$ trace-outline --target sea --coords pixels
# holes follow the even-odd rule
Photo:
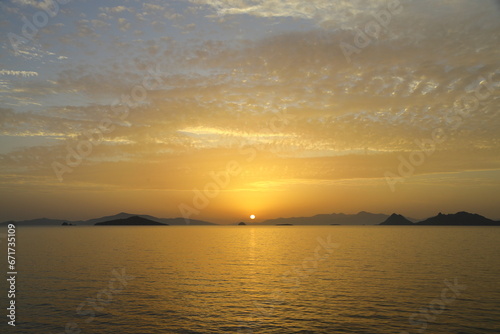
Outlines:
[[[0,333],[100,333],[140,334],[167,333],[363,333],[369,334],[448,333],[469,334],[500,333],[500,227],[377,226],[94,226],[16,227],[16,254],[15,298],[7,298],[10,282],[4,279],[1,286],[3,317]],[[15,299],[15,326],[9,325],[9,301]],[[7,247],[4,238],[1,243],[4,254]],[[3,255],[2,269],[7,266]]]

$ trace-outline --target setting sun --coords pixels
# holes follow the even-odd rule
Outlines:
[[[250,214],[250,219],[252,219],[252,220],[256,218],[256,216],[252,214],[251,216]]]

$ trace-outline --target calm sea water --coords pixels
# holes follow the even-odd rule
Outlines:
[[[500,333],[500,228],[489,227],[291,226],[223,226],[217,227],[170,226],[160,227],[18,227],[17,232],[17,325],[15,330],[4,321],[0,325],[0,332],[33,333],[357,333]],[[3,281],[2,296],[7,289]]]

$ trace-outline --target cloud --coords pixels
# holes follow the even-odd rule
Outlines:
[[[128,31],[130,29],[131,25],[131,24],[127,19],[123,18],[119,18],[118,21],[119,25],[119,29],[124,32]]]
[[[95,19],[91,19],[90,22],[94,28],[101,29],[110,27],[110,23],[104,22],[106,21]]]
[[[339,45],[343,42],[354,44],[356,28],[363,29],[373,13],[387,5],[385,1],[362,2],[358,1],[194,1],[226,17],[247,14],[257,26],[261,17],[274,21],[284,17],[300,18],[316,22],[307,30],[297,31],[293,20],[291,30],[272,30],[241,40],[220,35],[177,39],[177,33],[165,38],[151,38],[149,29],[143,26],[140,40],[115,37],[109,42],[100,32],[109,27],[110,14],[123,14],[140,11],[122,6],[103,8],[97,19],[88,18],[77,22],[78,35],[65,36],[83,49],[82,37],[100,38],[88,58],[59,68],[51,73],[52,82],[33,77],[29,80],[19,80],[23,71],[3,70],[2,98],[19,103],[42,103],[36,111],[3,110],[0,114],[0,133],[7,136],[55,138],[58,143],[45,152],[44,169],[55,159],[65,159],[66,147],[76,138],[97,127],[100,121],[111,114],[110,101],[131,94],[133,87],[141,87],[152,72],[159,85],[147,89],[144,101],[130,109],[126,121],[115,120],[116,130],[107,134],[73,179],[87,182],[99,170],[112,171],[116,161],[124,162],[120,176],[132,177],[131,185],[140,185],[141,178],[133,175],[140,161],[151,172],[160,173],[162,166],[179,177],[179,188],[189,176],[174,167],[196,169],[196,180],[203,180],[202,162],[214,158],[214,164],[238,156],[237,149],[242,145],[252,146],[260,153],[255,167],[248,167],[248,181],[271,178],[330,180],[353,177],[378,177],[398,163],[397,156],[418,149],[414,139],[428,139],[434,129],[446,129],[448,139],[438,147],[440,157],[419,169],[419,173],[497,167],[494,149],[498,144],[500,75],[498,71],[498,24],[489,6],[470,5],[458,0],[456,8],[445,2],[434,4],[432,12],[415,2],[403,1],[404,10],[380,36],[347,61]],[[447,120],[462,97],[474,95],[481,84],[485,95],[487,80],[494,81],[489,95],[454,131]],[[158,15],[158,24],[165,26],[164,14],[173,19],[175,12],[158,5],[144,4],[140,15]],[[205,21],[186,21],[178,26],[193,29],[205,26]],[[120,29],[127,32],[132,26],[123,16],[117,21]],[[109,54],[92,54],[104,45],[111,50]],[[36,151],[23,150],[12,153],[18,158]],[[290,117],[278,123],[275,118],[284,113]],[[99,182],[120,183],[119,177],[113,174],[112,180]],[[167,187],[165,180],[154,180],[159,185]],[[479,158],[469,162],[472,154]]]
[[[383,39],[392,38],[419,41],[423,33],[432,37],[436,26],[453,25],[454,29],[464,31],[459,23],[482,25],[495,25],[498,29],[498,1],[494,0],[481,1],[481,6],[467,0],[447,1],[424,0],[420,1],[406,0],[397,0],[393,1],[381,0],[368,1],[364,0],[293,0],[289,1],[271,0],[189,0],[193,3],[205,6],[217,14],[214,18],[243,15],[274,20],[285,18],[303,19],[313,22],[316,26],[329,31],[344,30],[354,31],[358,29],[364,30],[366,26],[372,22],[376,23],[388,17],[388,22],[384,23],[382,29]],[[400,31],[401,27],[412,27],[408,34]]]
[[[21,6],[27,6],[43,10],[48,9],[54,6],[54,4],[55,0],[11,0],[13,4]]]
[[[116,6],[114,7],[100,7],[99,10],[105,13],[112,14],[120,13],[124,12],[128,12],[133,13],[134,11],[134,9],[129,7],[121,6]]]
[[[25,77],[23,78],[34,76],[38,76],[38,73],[34,71],[27,71],[11,70],[7,70],[3,69],[1,70],[0,71],[0,75],[7,75]]]
[[[218,16],[235,15],[240,15],[244,14],[257,17],[268,18],[295,18],[312,20],[319,25],[328,22],[340,28],[352,28],[353,20],[358,18],[387,8],[387,1],[383,0],[370,1],[362,0],[342,0],[338,1],[322,0],[293,0],[289,1],[271,0],[243,0],[239,1],[225,0],[191,0],[192,3],[205,5],[212,8],[216,12]],[[403,4],[409,2],[402,0]]]
[[[164,11],[167,6],[163,6],[155,4],[149,3],[143,3],[142,5],[144,10],[154,12],[159,12]]]
[[[96,31],[93,25],[90,21],[86,19],[81,19],[83,20],[78,20],[75,24],[77,31],[77,36],[81,38],[83,37],[90,38],[96,38],[100,37],[100,34],[96,32]]]

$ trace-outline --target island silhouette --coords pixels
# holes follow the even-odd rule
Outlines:
[[[237,225],[259,226],[266,225],[296,225],[303,226],[326,225],[377,225],[408,226],[500,226],[500,221],[492,220],[478,214],[470,213],[462,211],[452,214],[445,214],[439,213],[435,216],[424,219],[417,219],[408,217],[395,213],[390,215],[378,213],[376,214],[362,211],[356,214],[346,214],[340,213],[324,214],[320,214],[308,217],[300,217],[278,218],[266,220],[258,223],[254,222],[241,222]],[[158,218],[150,215],[132,214],[121,212],[119,214],[86,220],[75,221],[43,218],[20,221],[7,221],[0,224],[0,225],[15,224],[19,226],[80,226],[103,225],[186,225],[198,226],[200,225],[211,226],[222,225],[216,223],[200,220],[180,218]]]
[[[437,225],[444,226],[448,225],[469,226],[500,226],[500,221],[494,221],[483,216],[462,211],[454,214],[444,214],[440,213],[435,216],[416,223],[419,225]]]
[[[500,221],[495,221],[480,215],[462,211],[454,214],[444,214],[440,213],[437,215],[415,223],[410,221],[401,215],[393,213],[392,215],[379,225],[392,225],[431,226],[500,226]]]
[[[95,223],[95,225],[119,226],[132,226],[130,225],[139,226],[146,226],[159,225],[163,225],[167,226],[169,224],[161,223],[144,218],[137,216],[133,216],[128,218],[122,219],[118,219],[102,222]]]
[[[415,223],[407,219],[403,216],[399,214],[393,213],[392,215],[388,217],[385,221],[379,224],[380,225],[415,225]]]

